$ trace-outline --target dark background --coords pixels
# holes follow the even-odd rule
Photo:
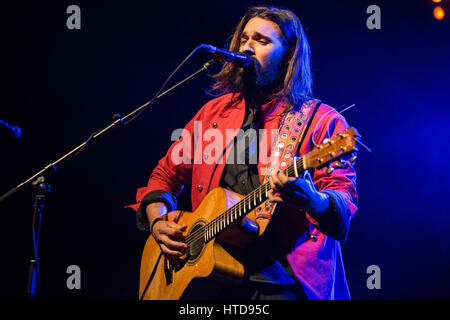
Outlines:
[[[344,114],[350,124],[357,127],[373,153],[360,149],[357,165],[359,201],[359,210],[353,221],[348,241],[343,247],[344,261],[353,299],[450,299],[450,242],[449,169],[447,164],[449,132],[446,125],[450,117],[448,83],[450,71],[449,16],[439,22],[432,17],[433,4],[431,0],[403,1],[327,1],[297,0],[265,3],[288,6],[299,16],[309,38],[312,51],[315,96],[333,107],[353,102],[357,106]],[[5,192],[82,142],[94,131],[109,124],[114,113],[125,114],[149,100],[178,63],[198,44],[207,43],[222,47],[248,6],[261,3],[252,1],[160,1],[156,4],[149,1],[74,1],[42,1],[2,4],[1,39],[3,53],[0,119],[23,128],[23,135],[18,141],[1,134],[0,194]],[[168,148],[172,131],[183,126],[209,98],[203,91],[209,84],[208,77],[203,75],[147,110],[138,120],[98,141],[79,156],[65,163],[51,180],[52,188],[42,221],[40,248],[40,299],[137,299],[140,257],[147,234],[136,229],[134,212],[122,207],[134,202],[136,188],[145,185],[151,171]],[[30,255],[33,194],[30,190],[24,190],[0,205],[0,296],[4,299],[26,299],[27,268]],[[81,7],[81,30],[70,30],[66,27],[67,7],[73,3]],[[77,265],[81,268],[82,290],[68,290],[66,285],[68,265]],[[368,30],[366,8],[373,3],[381,7],[381,30]],[[377,264],[381,270],[381,290],[368,290],[366,268]],[[198,53],[177,76],[177,80],[200,67],[210,57]],[[181,195],[181,206],[189,207],[189,185]],[[449,0],[443,0],[443,6],[450,16]]]

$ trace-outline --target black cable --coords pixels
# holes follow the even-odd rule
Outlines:
[[[202,45],[198,46],[193,50],[191,52],[175,69],[169,76],[165,81],[161,87],[151,100],[144,104],[138,112],[128,120],[124,122],[122,122],[122,124],[127,125],[139,117],[146,109],[149,105],[153,104],[153,103],[164,89],[169,81],[170,81],[179,69],[186,63],[188,59],[190,59],[192,55],[196,53],[202,46],[200,46]],[[88,145],[92,140],[96,134],[102,130],[103,129],[99,129],[92,133],[86,141],[84,146],[73,155],[76,156],[82,152]]]
[[[150,101],[145,104],[150,105],[156,100],[156,99],[160,94],[166,86],[167,84],[179,69],[185,64],[187,60],[191,58],[191,56],[197,52],[201,47],[201,46],[202,45],[198,46],[181,62],[169,76],[155,95]],[[133,121],[142,114],[142,113],[146,108],[146,107],[142,109],[137,113],[137,114],[130,119],[123,123],[126,125],[132,122]]]

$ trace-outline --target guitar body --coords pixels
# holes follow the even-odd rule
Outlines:
[[[141,264],[139,297],[145,300],[171,300],[183,298],[191,299],[196,298],[214,298],[213,291],[220,288],[220,283],[226,281],[227,283],[240,281],[244,275],[244,267],[240,261],[242,249],[255,238],[241,230],[237,221],[215,238],[206,243],[199,237],[198,241],[191,244],[187,250],[190,254],[185,259],[181,267],[177,271],[162,254],[159,246],[152,236],[149,237],[144,248]],[[197,229],[215,218],[241,200],[243,196],[222,188],[215,188],[205,197],[195,212],[175,211],[171,213],[169,219],[174,220],[181,225],[187,225],[187,231],[185,237],[193,236]],[[251,219],[254,215],[253,211],[246,216]],[[201,293],[197,297],[195,293]]]

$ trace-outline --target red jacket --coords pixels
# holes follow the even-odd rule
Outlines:
[[[130,206],[137,211],[140,201],[151,191],[160,190],[176,195],[182,190],[183,184],[192,182],[191,200],[194,211],[208,192],[219,185],[226,161],[211,161],[218,154],[224,154],[225,148],[234,140],[234,135],[226,134],[227,129],[239,130],[243,124],[245,113],[245,102],[241,94],[228,94],[209,101],[203,106],[185,128],[189,134],[172,144],[165,157],[161,159],[151,175],[147,186],[138,189],[136,198],[137,204]],[[287,259],[304,288],[309,299],[350,299],[343,264],[340,243],[346,240],[349,228],[350,221],[357,209],[356,175],[351,163],[346,162],[347,166],[341,169],[335,169],[332,174],[327,174],[324,169],[314,171],[312,175],[316,188],[329,194],[335,207],[333,212],[319,221],[314,220],[306,214],[302,213],[310,230],[298,237],[295,246],[287,255]],[[312,121],[300,147],[300,156],[309,152],[315,143],[320,144],[326,138],[332,137],[348,128],[345,119],[330,106],[321,103]],[[261,107],[260,119],[264,129],[279,129],[284,115],[285,103],[274,100]],[[201,142],[202,136],[209,127],[222,131],[222,150],[216,154],[204,147],[212,142]],[[183,147],[191,150],[190,154],[183,154],[185,162],[179,164],[171,155],[180,154],[179,150]],[[267,150],[270,155],[270,141],[267,141]],[[258,168],[262,169],[263,165],[258,162]],[[203,161],[209,157],[210,161]]]

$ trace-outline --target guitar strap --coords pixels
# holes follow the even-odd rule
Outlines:
[[[277,142],[273,150],[268,164],[264,171],[262,180],[262,184],[266,183],[271,175],[279,170],[277,169],[284,170],[289,166],[297,153],[316,110],[320,104],[320,100],[314,99],[309,99],[302,103],[301,107],[296,107],[286,112],[282,121],[279,131]],[[270,220],[276,207],[276,203],[271,203],[267,200],[255,209],[256,219],[265,219]]]

